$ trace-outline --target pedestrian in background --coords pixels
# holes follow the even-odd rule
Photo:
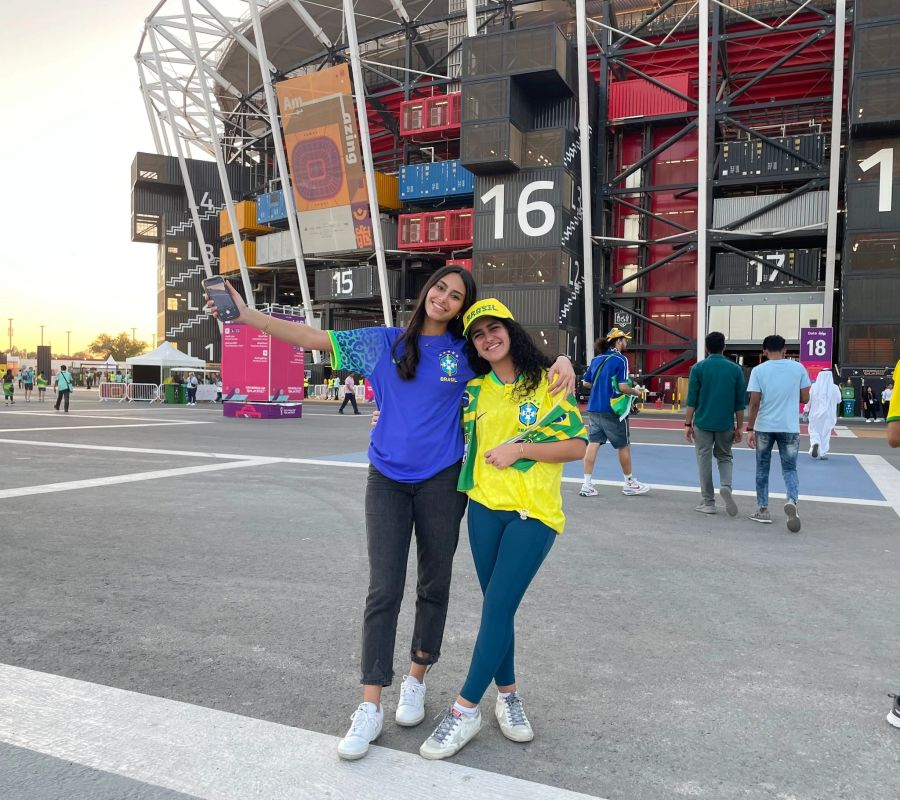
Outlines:
[[[26,402],[30,402],[34,384],[34,371],[29,367],[24,371],[23,378],[23,382],[24,394]]]
[[[867,423],[874,423],[881,416],[879,399],[875,394],[870,384],[862,391],[862,401],[864,416]]]
[[[344,396],[343,401],[339,409],[340,414],[344,414],[344,409],[348,402],[351,403],[355,416],[360,414],[357,403],[355,393],[355,384],[353,375],[351,372],[344,381]]]
[[[15,377],[11,369],[8,368],[2,380],[2,386],[5,404],[8,405],[14,404]]]
[[[798,511],[799,481],[796,465],[799,448],[799,422],[798,403],[808,403],[810,382],[806,369],[798,362],[785,358],[785,340],[778,334],[765,337],[763,349],[767,359],[752,370],[748,385],[750,396],[747,431],[749,447],[756,450],[756,489],[758,510],[749,518],[757,523],[772,524],[772,519],[768,508],[769,478],[772,449],[777,443],[788,500],[784,506],[788,531],[799,532],[801,525]]]
[[[622,493],[629,496],[644,494],[650,490],[649,486],[641,483],[633,476],[630,446],[630,432],[627,418],[630,405],[623,414],[613,408],[623,400],[642,397],[641,389],[631,386],[628,361],[624,353],[631,335],[614,326],[606,336],[606,341],[598,339],[595,343],[595,349],[600,350],[606,345],[607,351],[593,359],[583,377],[583,385],[590,389],[586,418],[589,441],[584,459],[584,479],[579,494],[583,497],[592,497],[598,494],[592,483],[592,475],[599,448],[608,441],[616,451],[624,479]]]
[[[44,402],[46,390],[48,383],[45,372],[41,372],[36,376],[35,382],[38,390],[39,402]]]
[[[196,400],[197,390],[199,383],[195,373],[191,372],[188,377],[186,385],[187,391],[187,405],[193,406],[196,405]]]
[[[55,410],[59,411],[61,403],[64,403],[64,413],[68,413],[70,402],[70,396],[74,386],[74,381],[70,372],[67,371],[66,365],[62,365],[56,376],[54,387],[57,393],[57,399],[55,405]]]
[[[830,441],[837,419],[837,407],[841,401],[841,392],[834,383],[831,372],[823,369],[818,375],[810,390],[810,398],[806,408],[808,415],[808,429],[810,441],[810,455],[815,459],[826,459],[830,448]]]
[[[890,414],[890,410],[893,394],[893,383],[888,382],[883,390],[881,394],[881,401],[883,414],[886,420]]]
[[[746,403],[746,388],[742,369],[724,356],[725,336],[720,332],[711,332],[705,339],[707,357],[695,365],[690,372],[685,423],[685,439],[695,444],[701,495],[701,502],[694,510],[707,514],[716,514],[711,457],[715,456],[720,480],[720,493],[728,515],[734,517],[739,512],[732,493],[733,459],[732,446],[742,441],[743,420]]]

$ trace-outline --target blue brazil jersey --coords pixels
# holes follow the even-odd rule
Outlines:
[[[461,460],[463,453],[461,418],[462,398],[468,381],[475,376],[464,354],[464,340],[447,333],[440,336],[419,336],[420,359],[415,378],[409,381],[402,380],[392,359],[391,348],[404,329],[372,327],[349,331],[328,331],[334,348],[334,368],[358,372],[370,379],[380,417],[372,433],[368,454],[371,464],[387,477],[399,482],[412,483],[423,481]]]
[[[613,397],[619,395],[618,389],[613,394],[613,377],[616,381],[616,385],[627,382],[629,375],[629,367],[627,358],[613,348],[605,353],[593,358],[583,378],[584,381],[592,384],[587,409],[590,412],[613,413],[610,402]]]

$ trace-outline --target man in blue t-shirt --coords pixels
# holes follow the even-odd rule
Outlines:
[[[627,417],[627,412],[623,415],[614,411],[612,403],[624,395],[642,397],[641,388],[631,386],[628,361],[624,354],[631,335],[614,326],[606,336],[606,340],[598,339],[595,343],[595,350],[602,350],[605,344],[608,350],[592,360],[583,378],[583,384],[591,390],[585,418],[589,436],[589,442],[584,460],[584,480],[579,494],[583,497],[597,496],[598,492],[592,485],[592,475],[598,451],[601,445],[608,441],[617,452],[624,479],[623,494],[630,496],[648,493],[650,487],[637,481],[632,474],[629,428]]]
[[[801,527],[797,506],[799,493],[799,482],[796,465],[799,448],[799,404],[808,402],[811,382],[805,368],[798,362],[785,358],[785,339],[778,334],[765,337],[763,347],[767,360],[752,369],[747,389],[750,395],[747,430],[749,447],[756,450],[756,486],[758,510],[749,518],[755,522],[771,524],[772,520],[768,507],[768,491],[771,456],[774,445],[778,444],[783,476],[788,495],[784,510],[787,516],[787,529],[797,533]]]

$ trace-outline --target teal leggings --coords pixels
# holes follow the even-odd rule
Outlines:
[[[514,656],[515,652],[514,631],[515,614],[527,589],[553,545],[557,534],[545,524],[535,519],[521,519],[517,512],[496,511],[470,500],[468,508],[469,541],[484,598],[480,626],[467,678],[460,694],[467,701],[478,705],[492,680],[500,687],[515,683]]]

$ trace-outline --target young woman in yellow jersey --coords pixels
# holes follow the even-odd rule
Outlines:
[[[466,449],[458,487],[469,495],[468,522],[470,544],[484,598],[480,627],[467,679],[455,703],[450,707],[431,736],[419,749],[423,758],[440,759],[455,755],[481,728],[480,702],[491,681],[496,683],[498,691],[495,712],[504,736],[516,742],[530,741],[534,735],[518,693],[514,670],[514,620],[517,607],[565,524],[560,490],[563,463],[583,458],[588,438],[574,396],[561,400],[551,396],[546,375],[551,363],[541,352],[503,304],[493,298],[477,302],[464,316],[467,356],[479,377],[468,382],[463,402]]]

